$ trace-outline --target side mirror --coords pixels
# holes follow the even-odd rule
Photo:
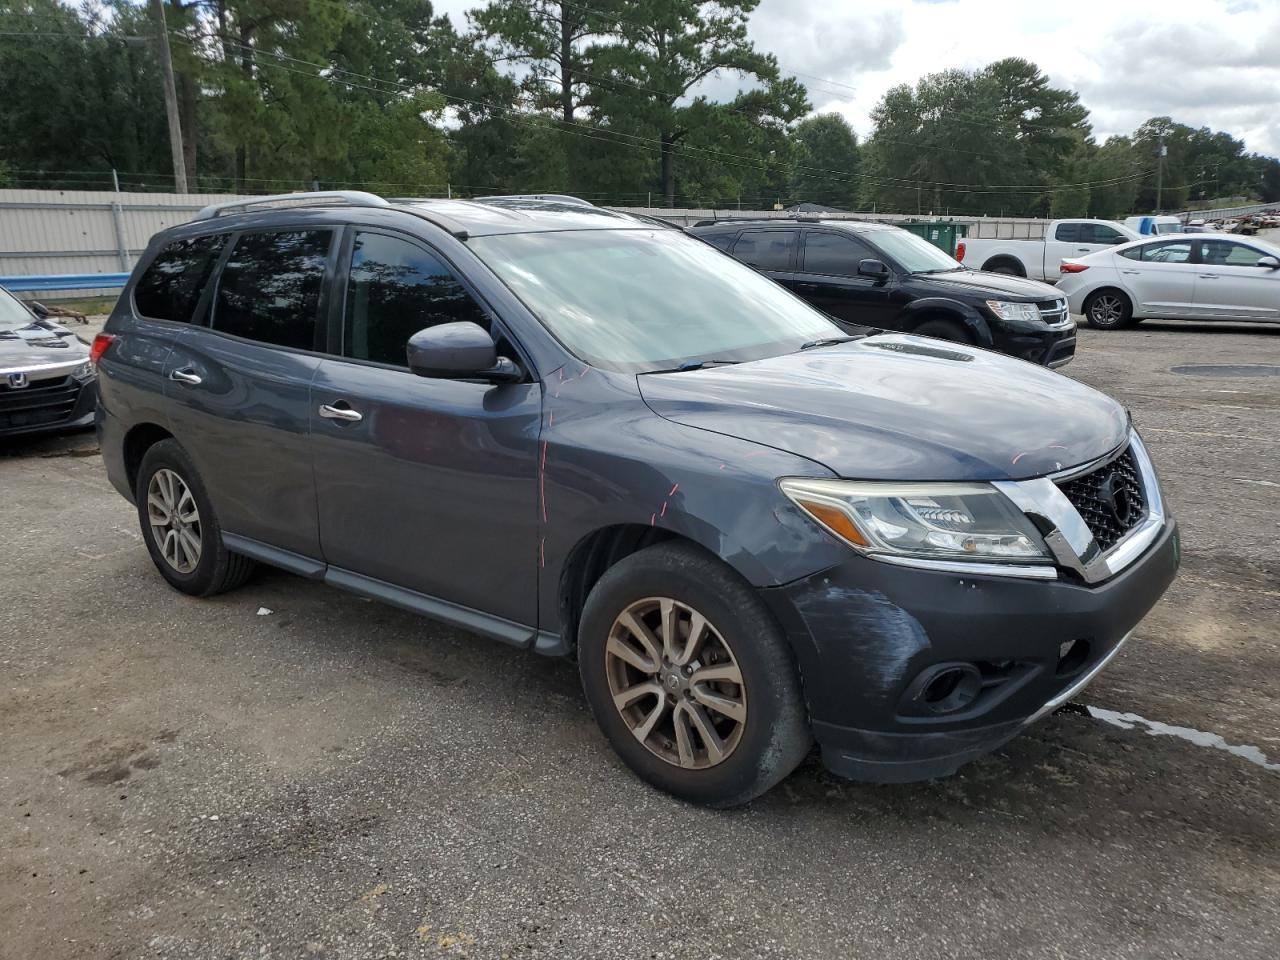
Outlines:
[[[889,269],[882,261],[875,259],[864,259],[859,262],[858,269],[858,275],[868,277],[877,281],[877,283],[883,283],[887,281],[890,275]]]
[[[406,347],[408,364],[411,372],[419,376],[444,379],[485,380],[496,382],[510,382],[520,379],[522,373],[517,365],[509,359],[497,357],[495,344],[490,334],[477,324],[470,322],[452,322],[424,328],[411,336]]]
[[[1263,256],[1256,262],[1256,266],[1273,270],[1280,269],[1280,258],[1273,256]]]

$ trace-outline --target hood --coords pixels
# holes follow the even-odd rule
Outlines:
[[[1128,416],[1117,402],[1064,376],[999,354],[918,337],[884,335],[753,362],[668,374],[641,374],[637,380],[646,403],[660,416],[681,423],[781,449],[820,463],[844,478],[880,480],[997,480],[1034,478],[1098,458],[1118,448],[1127,436]]]
[[[936,274],[915,274],[912,278],[916,283],[927,282],[943,290],[969,293],[975,295],[990,295],[990,299],[1011,299],[1017,301],[1041,301],[1062,299],[1056,288],[1042,282],[1003,274],[971,270]]]
[[[42,320],[35,320],[30,324],[19,327],[0,328],[0,369],[21,369],[25,367],[87,359],[89,354],[89,348],[67,329],[57,324]]]

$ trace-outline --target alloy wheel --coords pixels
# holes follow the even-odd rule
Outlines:
[[[613,704],[634,736],[654,755],[680,768],[703,770],[727,760],[740,741],[747,721],[747,692],[737,660],[721,633],[700,613],[688,605],[667,597],[650,597],[631,604],[614,620],[606,643],[605,668]]]
[[[1120,321],[1123,316],[1123,309],[1120,300],[1117,296],[1104,294],[1095,298],[1090,308],[1090,318],[1102,325],[1111,325]]]
[[[152,475],[148,485],[146,503],[148,520],[154,541],[166,563],[176,571],[185,574],[191,573],[199,563],[202,547],[202,531],[199,513],[194,497],[189,487],[177,473],[167,468],[161,468]]]

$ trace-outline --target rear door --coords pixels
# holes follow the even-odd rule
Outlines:
[[[208,295],[208,324],[187,326],[177,341],[169,364],[167,385],[174,434],[193,458],[226,534],[244,537],[314,559],[321,556],[309,441],[309,384],[320,363],[325,331],[319,321],[327,299],[326,281],[338,231],[330,227],[300,226],[238,233],[231,242],[214,287]]]
[[[745,229],[738,237],[731,251],[735,257],[787,287],[794,289],[794,268],[799,228],[787,228],[767,228]]]
[[[1207,319],[1237,318],[1259,320],[1280,320],[1280,270],[1257,266],[1258,259],[1271,254],[1241,241],[1223,238],[1206,238],[1199,240],[1200,252],[1195,287],[1195,316]]]
[[[420,377],[407,369],[406,346],[411,334],[438,323],[472,321],[497,334],[499,354],[518,359],[514,346],[495,328],[489,311],[440,252],[420,240],[391,231],[350,227],[333,308],[341,326],[333,356],[324,359],[311,386],[310,411],[321,541],[325,562],[349,573],[495,615],[518,624],[536,624],[537,521],[537,446],[541,415],[541,387],[535,382],[496,384]]]
[[[1194,301],[1196,277],[1199,267],[1192,260],[1192,242],[1189,238],[1157,241],[1126,249],[1116,260],[1122,283],[1133,296],[1136,312],[1139,316],[1181,318],[1194,317]]]
[[[891,323],[890,290],[894,280],[883,282],[857,274],[860,260],[884,258],[860,239],[841,231],[810,228],[804,232],[802,254],[795,273],[794,289],[805,300],[843,323],[872,327],[885,327]]]

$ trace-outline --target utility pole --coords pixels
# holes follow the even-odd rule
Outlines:
[[[1167,149],[1164,143],[1164,130],[1162,126],[1159,135],[1157,179],[1156,213],[1160,213],[1162,209],[1162,187],[1164,163]]]
[[[165,102],[175,181],[175,192],[179,194],[187,194],[187,185],[183,145],[174,75],[163,5],[163,0],[150,0],[153,16],[156,22],[160,58],[161,60]]]

